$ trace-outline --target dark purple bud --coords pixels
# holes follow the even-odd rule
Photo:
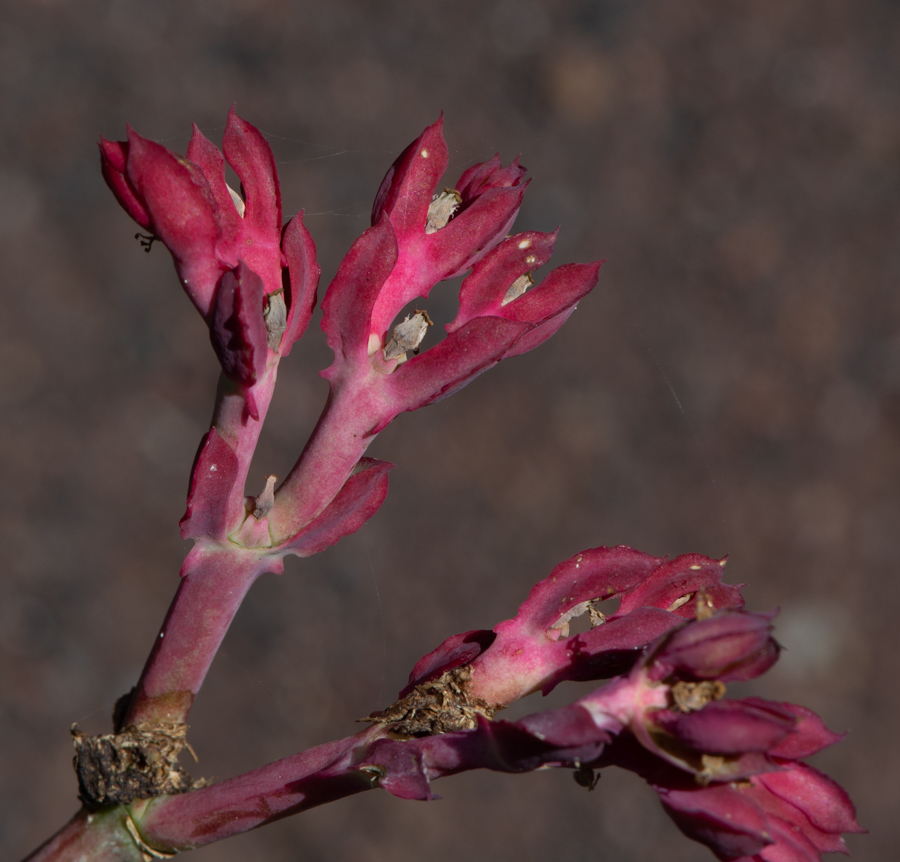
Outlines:
[[[827,728],[821,718],[814,712],[801,706],[789,703],[768,701],[760,698],[747,698],[744,702],[765,708],[774,709],[789,713],[795,718],[795,725],[790,734],[777,746],[770,751],[771,756],[785,759],[798,760],[808,757],[840,741],[845,735],[834,733]]]
[[[731,755],[749,752],[768,752],[782,742],[794,728],[796,721],[790,713],[771,706],[767,707],[738,700],[712,701],[699,710],[686,713],[664,710],[650,713],[651,720],[660,728],[683,744],[701,752]]]
[[[235,269],[228,272],[221,278],[215,297],[210,322],[210,338],[225,375],[244,389],[249,389],[265,371],[268,345],[266,325],[263,312],[264,290],[262,279],[241,261]],[[248,399],[248,409],[255,420],[259,417],[255,414],[254,406]]]
[[[733,611],[721,611],[709,619],[692,621],[669,636],[651,656],[649,675],[652,680],[661,680],[673,676],[689,679],[717,679],[723,681],[749,680],[766,671],[777,660],[779,647],[771,636],[771,615]]]
[[[755,856],[767,846],[773,843],[768,819],[759,805],[729,785],[715,785],[710,787],[685,790],[679,790],[656,787],[664,807],[680,830],[687,836],[708,846],[721,859],[735,859]]]

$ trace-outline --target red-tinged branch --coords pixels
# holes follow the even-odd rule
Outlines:
[[[169,852],[195,848],[238,834],[274,821],[378,786],[372,775],[358,768],[357,763],[372,741],[384,732],[379,728],[369,728],[351,737],[322,745],[212,786],[178,796],[166,797],[135,804],[134,816],[145,841],[155,849]]]

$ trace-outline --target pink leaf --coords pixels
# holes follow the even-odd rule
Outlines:
[[[213,427],[202,440],[196,456],[192,471],[186,511],[180,523],[182,538],[223,538],[229,526],[229,513],[226,508],[238,472],[238,459],[232,448]]]
[[[232,106],[229,113],[223,138],[223,150],[225,158],[240,178],[246,202],[245,222],[261,233],[277,235],[281,228],[282,216],[280,190],[274,158],[270,147],[258,129],[238,116]]]
[[[335,363],[321,375],[328,379],[334,377],[346,362],[367,362],[369,327],[373,306],[384,283],[392,271],[397,259],[397,245],[390,219],[384,215],[377,224],[363,233],[355,242],[342,261],[322,303],[323,317],[321,324],[329,345],[335,354]]]
[[[127,178],[138,199],[142,201],[150,217],[150,228],[170,249],[187,293],[204,316],[208,313],[217,281],[223,269],[216,256],[216,246],[221,233],[217,218],[217,207],[205,175],[196,165],[175,155],[164,147],[139,135],[128,128]]]
[[[437,122],[426,128],[422,134],[403,151],[388,171],[376,196],[372,213],[372,225],[377,224],[386,212],[389,216],[399,238],[412,233],[424,233],[427,212],[436,186],[446,169],[448,161],[447,147],[442,132],[443,116]]]
[[[279,550],[305,557],[321,552],[344,537],[356,531],[378,510],[387,495],[388,485],[388,473],[394,466],[386,462],[363,457],[359,463],[356,471],[346,482],[341,490],[324,511],[309,524],[280,546]]]
[[[527,330],[527,326],[495,318],[479,318],[446,337],[442,342],[408,361],[385,379],[383,386],[391,415],[372,430],[379,431],[398,413],[415,409],[440,400],[459,390],[477,376],[496,364],[515,341]]]
[[[294,342],[300,339],[307,327],[315,306],[317,295],[317,290],[321,269],[317,262],[315,244],[303,221],[302,209],[284,228],[282,239],[282,247],[287,263],[289,287],[289,304],[286,327],[281,343],[280,351],[283,356],[288,355]]]

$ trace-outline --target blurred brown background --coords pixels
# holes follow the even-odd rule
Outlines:
[[[855,860],[887,860],[900,839],[900,751],[896,662],[900,641],[896,540],[900,518],[900,308],[897,192],[900,181],[900,4],[895,0],[463,0],[451,3],[278,0],[5,0],[0,9],[0,291],[0,459],[3,559],[0,601],[0,856],[18,859],[62,824],[76,807],[68,725],[106,732],[113,701],[134,683],[174,589],[184,548],[177,531],[191,459],[211,409],[217,367],[202,324],[181,292],[164,248],[145,256],[99,173],[96,140],[124,137],[125,123],[183,153],[193,120],[218,143],[229,104],[266,133],[278,159],[287,216],[305,206],[327,281],[352,239],[364,229],[377,183],[397,153],[444,109],[454,179],[465,166],[500,151],[506,162],[520,152],[534,179],[517,227],[562,230],[555,262],[607,258],[598,288],[559,335],[538,351],[505,363],[448,401],[396,421],[369,451],[396,464],[386,505],[358,535],[257,585],[235,622],[192,716],[191,739],[202,761],[193,773],[222,778],[357,729],[354,719],[392,701],[415,660],[448,635],[505,619],[552,565],[589,546],[626,543],[654,553],[731,554],[727,573],[757,609],[782,607],[777,633],[789,651],[755,690],[814,707],[848,739],[815,761],[850,789],[870,835],[849,838]],[[425,805],[368,793],[197,852],[196,860],[682,860],[710,860],[709,851],[682,838],[638,779],[609,771],[590,795],[563,773],[464,775],[436,785],[445,800]],[[315,373],[329,363],[317,320],[286,364],[254,475],[285,474],[318,414],[327,388]],[[444,285],[425,306],[444,323],[452,315],[453,285]]]

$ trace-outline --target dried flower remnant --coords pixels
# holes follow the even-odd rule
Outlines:
[[[411,351],[417,354],[419,346],[424,338],[429,326],[433,326],[433,322],[428,315],[427,311],[417,309],[412,316],[407,315],[401,323],[394,327],[391,338],[383,350],[383,354],[386,361],[395,360],[402,362],[406,361],[406,352]]]
[[[454,189],[445,189],[442,193],[435,194],[428,209],[425,230],[425,234],[430,234],[445,227],[459,207],[462,201],[459,192]]]

